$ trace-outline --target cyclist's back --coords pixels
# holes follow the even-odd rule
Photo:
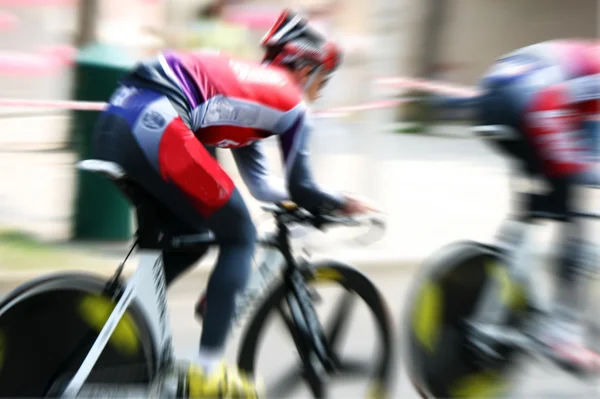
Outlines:
[[[224,53],[208,51],[188,52],[171,51],[162,53],[154,60],[140,65],[127,77],[123,80],[124,84],[144,85],[164,94],[181,108],[180,113],[192,131],[198,134],[198,139],[206,144],[229,148],[243,146],[255,140],[285,131],[288,126],[306,110],[300,88],[292,82],[290,73],[281,67],[268,65],[264,66],[257,63],[233,58]]]
[[[483,92],[479,108],[479,123],[483,125],[503,125],[511,127],[521,137],[520,141],[497,141],[510,154],[524,161],[527,171],[551,178],[563,178],[576,176],[580,181],[598,184],[598,175],[595,164],[588,161],[600,150],[593,144],[598,128],[593,123],[599,110],[600,92],[600,54],[597,43],[591,41],[558,40],[540,43],[517,50],[500,58],[485,75],[481,82]]]

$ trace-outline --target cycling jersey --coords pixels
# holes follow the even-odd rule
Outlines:
[[[304,101],[301,89],[287,70],[273,66],[266,66],[233,58],[218,52],[183,52],[171,51],[160,54],[156,59],[139,64],[133,71],[121,80],[124,87],[110,100],[124,102],[131,92],[144,88],[163,94],[177,114],[173,119],[164,106],[149,107],[146,114],[154,114],[171,122],[159,136],[142,134],[136,136],[142,148],[147,148],[149,153],[155,153],[157,168],[163,170],[168,162],[178,162],[180,146],[170,146],[168,142],[182,139],[181,130],[188,129],[202,144],[231,149],[243,179],[253,196],[262,201],[275,201],[287,199],[287,192],[269,177],[266,159],[260,140],[274,135],[278,138],[283,157],[288,190],[292,200],[301,206],[311,210],[321,209],[328,211],[341,207],[342,197],[327,192],[316,186],[310,170],[308,144],[311,131],[308,108]],[[181,171],[181,175],[170,177],[180,181],[194,178]],[[174,135],[174,129],[181,132]],[[175,151],[170,157],[168,151]]]
[[[541,172],[550,177],[576,176],[581,182],[589,184],[600,184],[600,172],[598,163],[600,127],[599,123],[600,105],[600,45],[596,42],[557,40],[537,44],[520,49],[500,58],[482,79],[483,97],[480,112],[485,124],[509,125],[523,134],[542,164]]]

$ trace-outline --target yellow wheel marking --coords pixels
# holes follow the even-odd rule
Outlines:
[[[87,295],[81,301],[79,305],[79,313],[83,320],[98,332],[101,331],[113,310],[116,304],[108,298],[95,295]],[[130,356],[137,353],[140,345],[139,340],[139,332],[130,314],[126,312],[117,325],[109,341],[116,349],[122,353]]]
[[[433,353],[435,349],[435,345],[439,337],[440,326],[442,317],[442,297],[440,287],[429,281],[427,281],[416,299],[416,305],[413,312],[412,327],[416,337],[419,341],[429,352]]]

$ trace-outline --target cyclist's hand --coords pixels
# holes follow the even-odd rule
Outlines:
[[[353,215],[364,214],[370,212],[374,212],[378,211],[374,206],[370,204],[363,200],[359,199],[355,196],[349,194],[345,194],[345,199],[344,204],[341,210],[343,214],[348,215]]]

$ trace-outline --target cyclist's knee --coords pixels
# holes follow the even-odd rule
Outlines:
[[[228,202],[220,209],[213,214],[210,221],[210,226],[221,246],[241,246],[253,249],[256,243],[257,236],[257,232],[250,214],[242,197],[237,189],[235,189]]]
[[[229,289],[238,290],[244,287],[250,274],[252,257],[257,242],[257,232],[249,212],[238,190],[235,189],[230,199],[226,205],[213,214],[210,220],[210,227],[217,239],[219,246],[219,258],[211,280],[220,282],[216,285],[225,286]]]

